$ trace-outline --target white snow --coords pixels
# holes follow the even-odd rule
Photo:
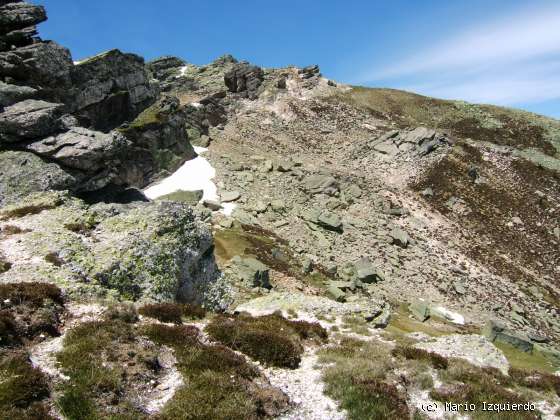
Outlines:
[[[464,317],[460,314],[449,310],[441,306],[439,306],[435,308],[440,314],[444,315],[445,319],[446,319],[451,322],[457,324],[464,325],[465,321]]]
[[[209,149],[201,147],[194,146],[194,150],[199,156],[186,162],[174,173],[157,184],[146,189],[144,192],[147,198],[154,199],[180,190],[187,191],[203,190],[203,200],[208,200],[219,201],[219,197],[217,193],[217,188],[212,180],[216,174],[215,170],[205,157],[200,156]],[[233,203],[223,203],[223,209],[220,211],[226,215],[231,215],[236,205]]]
[[[184,76],[188,68],[188,66],[184,66],[180,68],[180,73],[178,77],[177,75],[177,78],[180,77]]]

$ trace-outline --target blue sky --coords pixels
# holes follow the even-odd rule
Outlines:
[[[93,2],[82,0],[35,0],[47,7],[50,20],[39,27],[43,39],[52,39],[69,48],[76,60],[113,48],[136,53],[150,59],[163,55],[176,55],[196,64],[204,64],[225,53],[267,67],[319,64],[325,76],[345,83],[405,89],[432,96],[517,107],[560,118],[560,0],[478,0],[448,1],[438,0],[288,1],[282,2],[210,0],[97,0]]]

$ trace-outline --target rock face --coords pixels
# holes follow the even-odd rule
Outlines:
[[[0,8],[0,51],[8,50],[13,47],[19,47],[31,44],[37,34],[35,25],[44,21],[47,19],[45,7],[32,5],[20,2],[2,2]]]
[[[262,83],[263,79],[263,72],[261,68],[245,63],[237,63],[232,70],[226,73],[224,77],[224,81],[230,92],[237,93],[244,97],[251,99],[255,99],[258,95],[258,89]]]
[[[0,201],[15,199],[35,188],[39,191],[52,188],[65,188],[76,193],[87,193],[104,188],[136,186],[141,187],[152,181],[155,176],[175,170],[186,160],[197,156],[187,139],[188,113],[178,107],[178,100],[163,100],[153,107],[158,95],[157,85],[150,82],[148,72],[141,57],[112,50],[74,64],[68,50],[51,41],[43,41],[36,37],[35,25],[47,19],[44,8],[16,1],[0,3],[0,142],[5,149],[25,150],[42,158],[27,157],[7,167],[0,176],[8,183],[0,186],[2,193]],[[45,167],[49,176],[46,180],[22,179],[20,193],[12,178],[25,169],[19,164],[26,159],[34,163],[28,176],[40,176],[34,168]],[[210,119],[203,109],[195,119],[202,132],[207,133]],[[158,74],[174,64],[172,60],[164,60],[150,67]],[[126,122],[119,132],[114,130]]]
[[[187,160],[194,158],[196,154],[188,139],[186,128],[186,118],[184,107],[180,106],[177,98],[168,97],[163,99],[142,112],[131,124],[124,126],[118,130],[128,141],[130,145],[126,150],[128,162],[124,162],[117,183],[121,184],[146,186],[156,174],[163,172],[173,172]]]
[[[144,109],[156,100],[156,92],[153,86],[149,83],[147,73],[144,67],[144,60],[139,56],[132,54],[125,54],[117,50],[112,50],[79,62],[72,70],[72,83],[75,92],[71,106],[78,116],[83,119],[85,124],[91,128],[102,131],[106,131],[115,127],[126,121],[131,121]]]

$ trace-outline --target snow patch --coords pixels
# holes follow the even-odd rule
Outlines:
[[[186,66],[181,67],[180,70],[179,75],[175,77],[177,78],[182,77],[185,75],[185,74],[188,68],[187,64]]]
[[[453,323],[461,325],[464,325],[465,321],[464,317],[460,314],[449,310],[441,306],[439,306],[434,308],[439,314],[443,315],[445,319]]]
[[[150,199],[154,199],[180,190],[187,191],[203,190],[203,195],[202,200],[220,201],[217,191],[217,187],[212,180],[216,174],[215,170],[206,158],[200,156],[209,149],[201,147],[194,146],[194,150],[199,156],[184,163],[178,170],[168,177],[164,179],[159,183],[144,190],[144,194]],[[223,203],[223,209],[219,211],[229,216],[237,205],[233,203]]]

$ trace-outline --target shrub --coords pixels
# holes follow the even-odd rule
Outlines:
[[[3,379],[0,382],[0,409],[4,412],[16,408],[27,408],[35,402],[41,401],[49,396],[49,389],[47,379],[39,369],[32,366],[27,355],[23,353],[18,352],[14,353],[5,354],[0,364],[0,375]]]
[[[409,360],[423,360],[429,362],[434,368],[439,369],[447,369],[448,365],[448,362],[446,358],[438,354],[414,347],[410,346],[404,346],[398,345],[392,350],[391,354],[396,357],[403,357]]]
[[[147,304],[139,309],[139,313],[145,316],[156,319],[162,322],[170,322],[178,324],[181,324],[183,317],[194,319],[200,319],[205,317],[206,311],[199,306],[190,304],[168,303],[158,303],[154,304]]]
[[[45,300],[50,300],[58,304],[63,304],[63,299],[61,290],[56,285],[42,282],[26,282],[22,283],[12,283],[0,285],[0,300],[10,300],[14,305],[25,304],[29,304],[37,307],[42,306]]]
[[[134,323],[138,321],[138,314],[135,307],[133,303],[119,303],[110,305],[104,313],[104,319],[109,321],[114,320],[118,320],[122,321],[126,323]]]
[[[188,367],[191,376],[204,371],[211,370],[241,377],[247,379],[251,379],[259,376],[258,370],[252,365],[247,362],[244,357],[236,353],[227,347],[220,345],[203,345],[199,343],[180,353],[182,357],[181,365]]]
[[[519,385],[527,388],[545,391],[551,391],[556,393],[556,395],[560,396],[560,376],[535,370],[531,371],[515,368],[510,368],[508,373],[512,380]]]
[[[150,324],[143,329],[143,333],[151,339],[151,340],[160,344],[167,345],[172,347],[177,346],[191,345],[197,342],[200,331],[195,326],[170,326],[158,324]]]
[[[259,317],[254,317],[244,314],[233,317],[219,316],[213,319],[206,328],[206,332],[214,339],[232,348],[243,352],[261,362],[275,366],[282,367],[295,368],[299,365],[303,351],[301,341],[314,339],[324,341],[327,337],[327,332],[320,325],[301,321],[293,321],[287,320],[276,314]]]
[[[21,331],[19,329],[16,321],[12,313],[6,310],[2,310],[0,313],[0,346],[9,346],[19,344],[20,342]]]

